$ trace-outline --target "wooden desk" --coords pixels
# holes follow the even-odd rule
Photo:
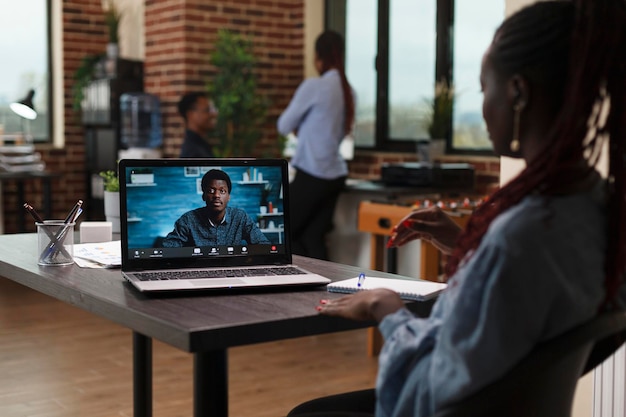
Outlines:
[[[172,346],[194,354],[194,413],[196,417],[228,416],[228,388],[227,351],[229,347],[369,327],[375,323],[358,322],[318,315],[315,308],[321,298],[335,298],[341,295],[327,292],[323,286],[314,288],[210,293],[191,293],[174,296],[147,296],[138,292],[124,281],[119,270],[83,269],[75,265],[64,267],[38,267],[37,262],[37,234],[14,234],[0,236],[0,274],[11,280],[129,328],[133,331],[134,417],[148,417],[152,415],[152,339],[156,338]],[[335,280],[353,276],[361,272],[359,268],[295,256],[294,263]],[[428,316],[432,302],[410,303],[409,307],[419,316]],[[387,277],[392,274],[376,273]]]
[[[393,228],[403,218],[413,210],[410,206],[364,201],[360,204],[358,216],[358,231],[371,233],[370,266],[372,270],[396,272],[395,261],[395,249],[386,249],[386,244]],[[420,278],[438,282],[442,271],[442,256],[438,249],[428,242],[421,242],[420,249]],[[379,354],[383,341],[376,327],[369,330],[368,354],[372,356]],[[460,227],[465,227],[469,216],[469,212],[450,212],[450,216]]]

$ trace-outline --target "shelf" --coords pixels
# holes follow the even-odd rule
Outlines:
[[[280,216],[282,216],[285,214],[283,212],[280,212],[276,213],[257,213],[257,216],[260,217]]]

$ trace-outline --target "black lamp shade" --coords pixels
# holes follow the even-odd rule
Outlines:
[[[11,103],[10,106],[11,110],[20,116],[26,119],[30,120],[34,120],[37,116],[32,99],[33,99],[35,92],[32,88],[26,97],[22,100],[18,102]]]

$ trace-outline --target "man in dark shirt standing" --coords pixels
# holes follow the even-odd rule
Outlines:
[[[181,158],[209,158],[214,156],[212,149],[207,137],[214,128],[216,123],[218,112],[214,104],[205,92],[192,92],[184,95],[178,103],[178,110],[185,122],[185,136],[180,155]]]
[[[203,193],[202,198],[206,202],[206,206],[189,211],[182,215],[175,223],[174,230],[165,237],[162,243],[163,247],[179,247],[229,245],[270,244],[269,241],[243,209],[227,207],[230,197],[232,186],[230,178],[224,171],[212,169],[203,176],[201,186]]]

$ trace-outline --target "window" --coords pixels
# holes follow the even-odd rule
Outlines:
[[[0,36],[0,49],[3,55],[3,63],[0,67],[0,77],[3,81],[0,85],[0,124],[5,135],[19,135],[30,134],[36,142],[50,142],[50,70],[51,66],[50,47],[50,0],[32,0],[27,2],[11,2],[11,13],[0,13],[0,26],[3,36]],[[30,121],[22,118],[13,112],[9,107],[10,103],[24,99],[32,88],[35,92],[33,101],[37,114],[37,119]]]
[[[482,116],[482,97],[479,80],[481,59],[491,41],[495,31],[505,15],[505,5],[503,0],[482,0],[479,13],[474,2],[467,0],[461,1],[457,0],[455,4],[455,14],[454,37],[455,41],[453,75],[455,90],[455,99],[453,119],[453,128],[452,149],[460,151],[474,152],[487,151],[491,149],[491,145]]]
[[[473,0],[326,0],[326,27],[344,34],[346,41],[346,73],[357,95],[355,140],[358,147],[389,151],[416,151],[416,141],[428,138],[424,123],[428,101],[433,99],[436,80],[446,79],[454,85],[456,94],[453,116],[453,135],[448,139],[448,152],[490,154],[491,147],[482,118],[482,97],[480,93],[479,73],[482,55],[489,43],[496,27],[503,20],[505,0],[486,0],[487,4],[478,8]]]

